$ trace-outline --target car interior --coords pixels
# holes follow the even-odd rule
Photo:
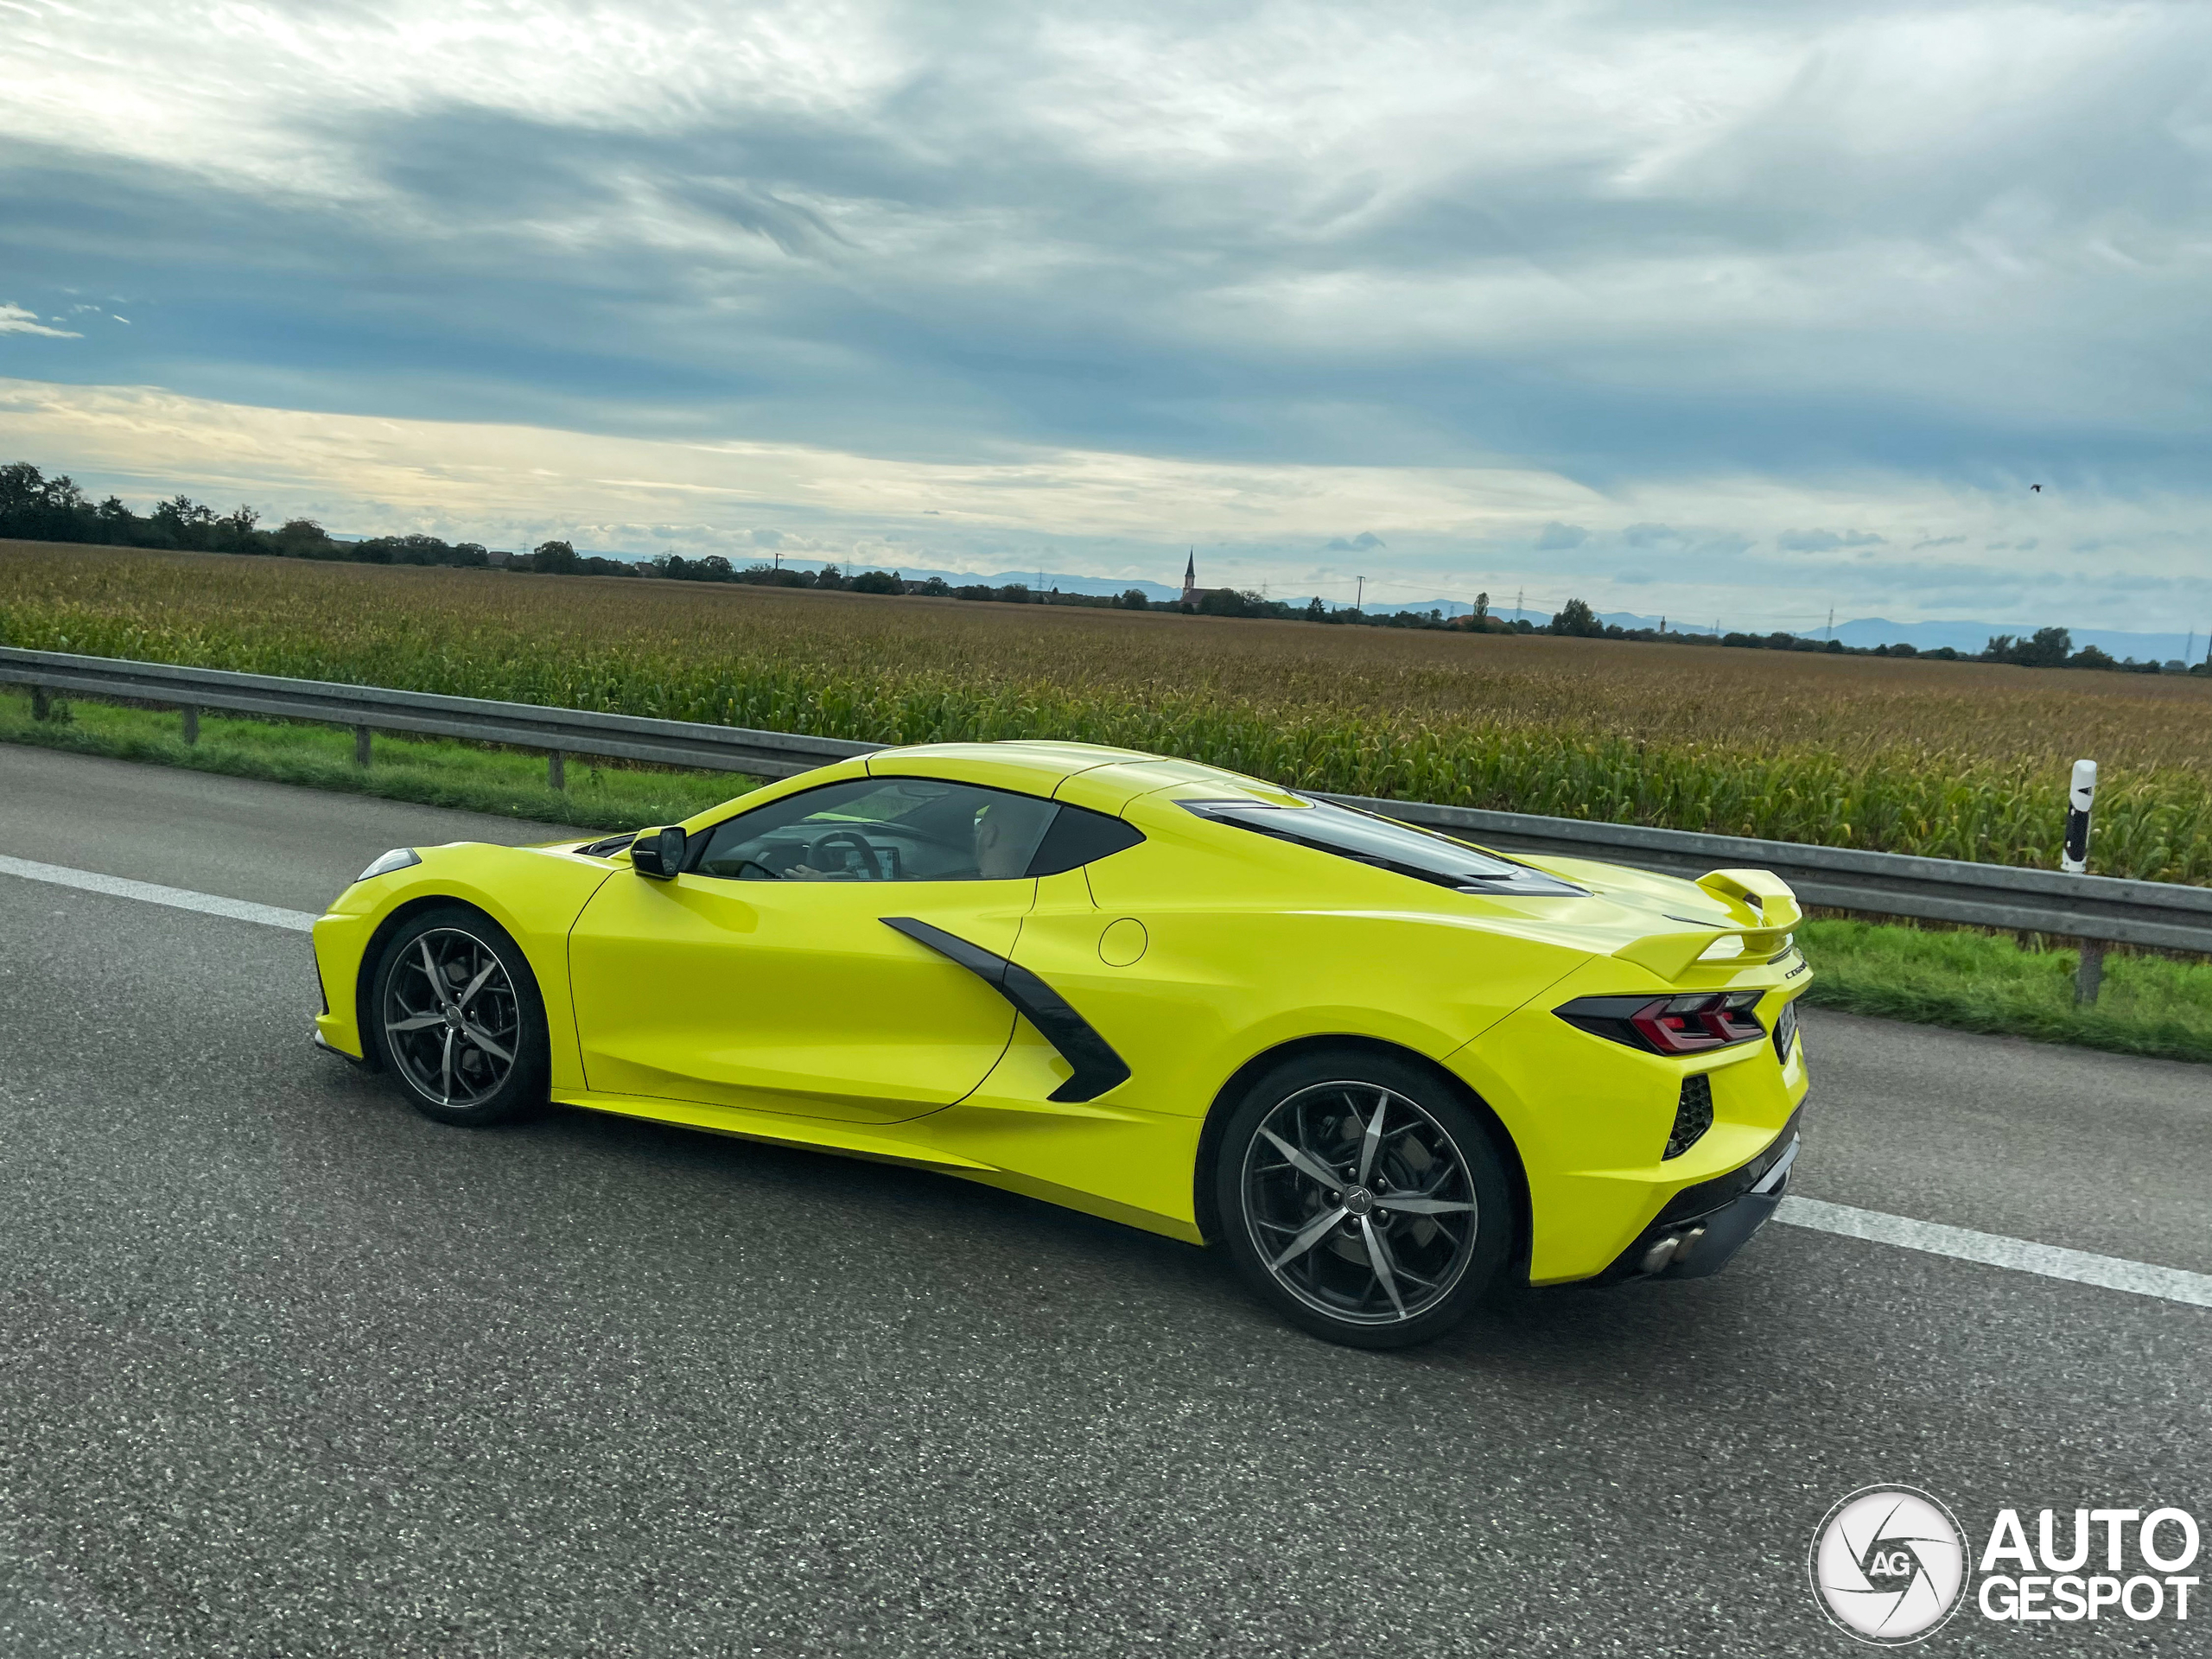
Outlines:
[[[822,786],[733,817],[713,830],[693,871],[699,874],[732,880],[872,880],[878,881],[1014,879],[1030,874],[1033,860],[1061,809],[1050,801],[995,789],[926,779],[859,779]]]

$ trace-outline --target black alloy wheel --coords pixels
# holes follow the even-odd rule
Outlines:
[[[1402,1347],[1432,1339],[1458,1322],[1489,1287],[1507,1252],[1513,1222],[1509,1187],[1488,1132],[1453,1087],[1421,1066],[1385,1056],[1351,1051],[1304,1056],[1264,1077],[1231,1116],[1217,1169],[1217,1209],[1224,1238],[1248,1285],[1306,1331],[1351,1346]]]
[[[454,905],[420,913],[393,935],[379,957],[369,1008],[385,1065],[420,1111],[441,1122],[482,1127],[508,1120],[545,1102],[550,1056],[542,1002],[525,957],[511,937],[481,912]]]

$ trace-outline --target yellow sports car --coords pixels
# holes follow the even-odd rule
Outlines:
[[[453,1125],[489,1125],[551,1101],[918,1166],[1027,1193],[1198,1244],[1224,1245],[1254,1292],[1313,1333],[1363,1347],[1405,1345],[1448,1329],[1489,1287],[1713,1273],[1771,1213],[1789,1173],[1806,1079],[1792,1002],[1809,977],[1791,939],[1800,908],[1785,884],[1762,870],[1714,871],[1695,883],[1589,861],[1514,857],[1210,766],[1086,744],[1021,742],[886,749],[773,784],[678,825],[583,843],[398,849],[375,861],[315,925],[322,1047],[391,1074],[423,1113]]]

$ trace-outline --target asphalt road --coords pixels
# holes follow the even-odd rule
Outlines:
[[[1818,1613],[1806,1587],[1807,1543],[1832,1503],[1870,1482],[1922,1485],[1951,1505],[1977,1549],[1997,1509],[2180,1506],[2212,1521],[2212,1311],[1779,1225],[1710,1281],[1513,1296],[1430,1349],[1372,1356],[1313,1342],[1247,1300],[1213,1255],[1024,1200],[924,1175],[565,1111],[510,1131],[449,1131],[305,1043],[315,995],[300,934],[0,875],[0,1652],[10,1656],[958,1654],[1843,1654],[1859,1650]],[[1806,1019],[1816,1084],[1796,1190],[1815,1198],[2178,1268],[2212,1272],[2212,1072],[1818,1014]],[[310,911],[385,846],[454,838],[540,839],[548,828],[0,747],[0,850],[14,856]],[[2209,1602],[2193,1620],[2013,1626],[1962,1612],[1925,1651],[2202,1653]]]

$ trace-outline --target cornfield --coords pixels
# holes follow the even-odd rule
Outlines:
[[[1429,633],[848,594],[0,543],[0,643],[889,742],[1040,737],[1111,743],[1182,755],[1307,788],[2029,866],[2055,862],[2069,762],[2088,754],[2103,769],[2091,867],[2103,874],[2212,885],[2212,683],[2187,679],[1562,639]]]

